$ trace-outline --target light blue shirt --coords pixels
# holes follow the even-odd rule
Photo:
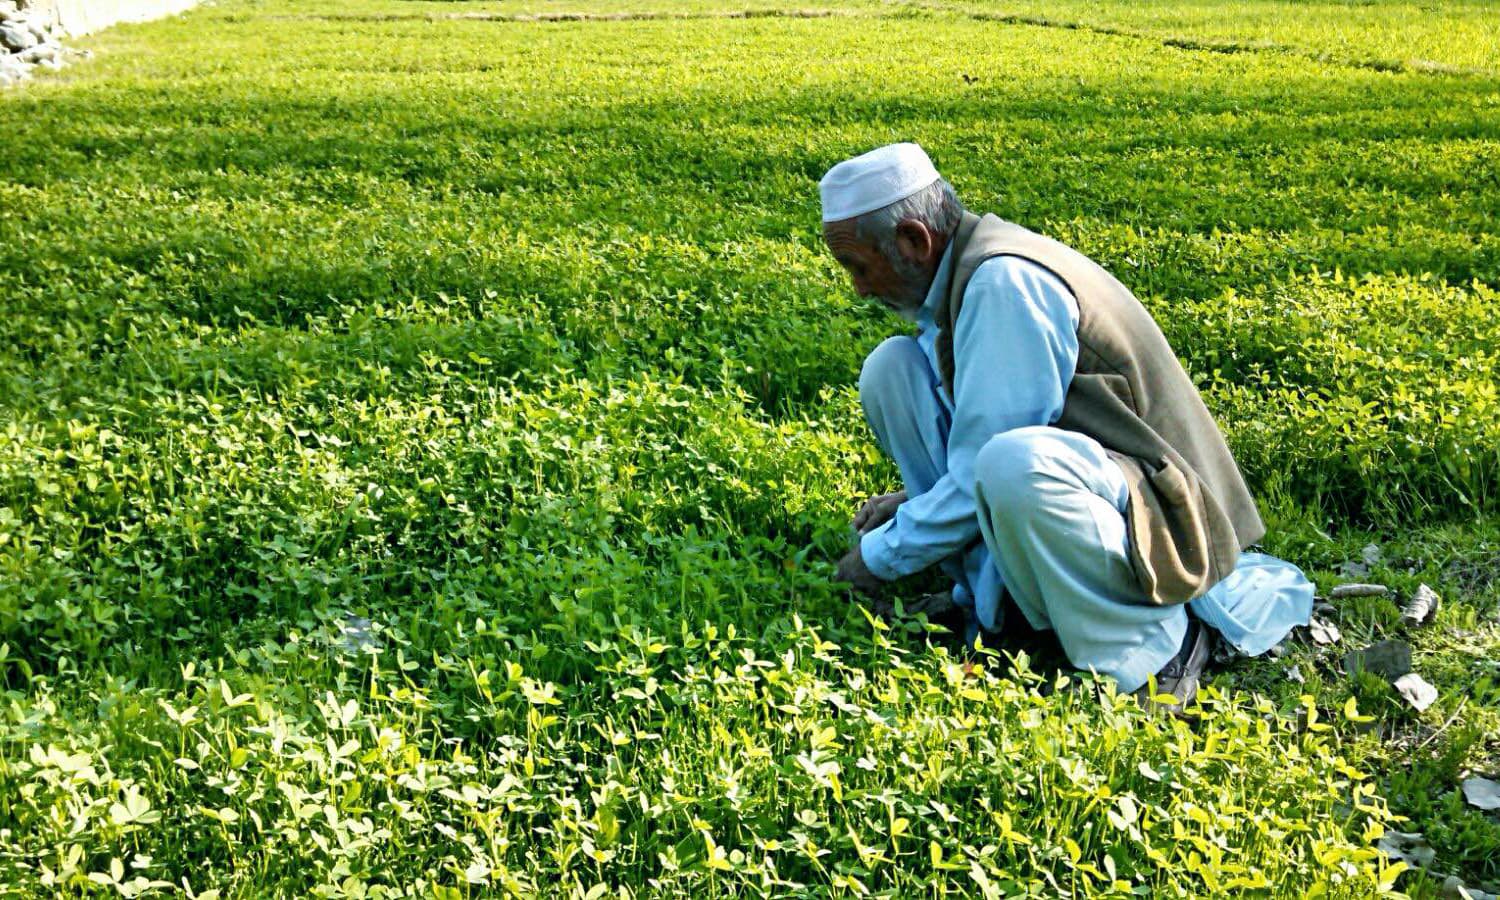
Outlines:
[[[952,417],[947,447],[948,472],[928,491],[902,503],[892,519],[861,537],[862,558],[873,574],[887,582],[921,571],[972,545],[980,536],[975,503],[973,461],[980,450],[994,435],[1019,427],[1053,424],[1061,414],[1078,358],[1078,302],[1057,276],[1035,263],[1015,256],[997,256],[979,265],[965,290],[963,312],[954,330],[954,398],[939,391]],[[917,317],[917,340],[933,371],[937,373],[935,316],[953,263],[951,241]],[[983,593],[968,575],[975,593]]]

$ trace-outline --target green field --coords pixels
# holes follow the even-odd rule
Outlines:
[[[176,18],[76,40],[95,55],[0,96],[0,896],[800,896],[1435,896],[1444,877],[1500,884],[1500,815],[1466,805],[1457,785],[1470,772],[1500,777],[1500,16],[1492,2],[1196,0],[712,5],[704,0],[225,0]],[[854,385],[863,355],[902,324],[856,297],[820,241],[816,180],[831,163],[895,139],[920,141],[966,202],[1068,241],[1114,271],[1152,310],[1224,428],[1271,525],[1265,548],[1306,568],[1325,593],[1372,541],[1383,554],[1368,576],[1405,594],[1428,582],[1446,601],[1433,626],[1406,632],[1390,599],[1337,603],[1342,642],[1221,668],[1187,719],[1153,718],[1090,679],[993,650],[968,661],[950,637],[917,621],[888,629],[828,581],[859,500],[897,484],[863,425]],[[1342,673],[1342,653],[1381,638],[1405,638],[1440,700],[1418,714],[1378,677]],[[1424,872],[1387,863],[1374,847],[1383,830],[1421,832],[1436,854]]]

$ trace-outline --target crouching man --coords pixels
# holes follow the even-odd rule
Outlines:
[[[1263,653],[1310,616],[1313,588],[1293,565],[1263,554],[1242,552],[1265,533],[1261,518],[1217,425],[1150,314],[1117,279],[1074,249],[994,216],[966,212],[920,146],[897,143],[837,164],[820,181],[825,242],[858,290],[916,325],[917,335],[887,338],[866,359],[859,380],[860,400],[874,436],[899,467],[905,490],[869,500],[854,519],[861,538],[839,563],[837,577],[872,595],[887,583],[938,564],[954,580],[953,598],[976,628],[1001,631],[1004,594],[1033,629],[1053,631],[1072,665],[1111,676],[1123,691],[1143,691],[1151,678],[1181,703],[1190,701],[1217,634],[1247,655]]]

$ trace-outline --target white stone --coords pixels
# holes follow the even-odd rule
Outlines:
[[[1393,686],[1409,704],[1419,712],[1425,711],[1438,699],[1439,695],[1437,690],[1417,673],[1410,672],[1395,680]]]
[[[60,54],[61,49],[58,45],[51,43],[42,43],[14,55],[21,62],[34,63],[57,59]]]
[[[198,0],[33,0],[33,17],[46,22],[49,28],[56,33],[74,37],[95,32],[112,25],[124,22],[142,22],[185,11],[197,4]]]
[[[1341,633],[1337,626],[1330,621],[1317,616],[1312,616],[1308,627],[1311,636],[1315,643],[1325,645],[1336,643],[1341,640]]]
[[[19,27],[13,24],[0,25],[0,44],[3,44],[11,50],[18,51],[24,50],[36,45],[39,40],[27,29]]]
[[[6,55],[0,55],[0,76],[4,77],[8,83],[19,80],[27,75],[30,67],[25,63],[14,56]]]
[[[1431,621],[1441,604],[1439,595],[1424,583],[1420,585],[1418,589],[1409,602],[1403,607],[1402,614],[1403,623],[1415,627]]]

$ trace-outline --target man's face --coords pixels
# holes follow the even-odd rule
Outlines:
[[[852,220],[824,224],[824,240],[835,258],[849,274],[856,292],[862,297],[874,298],[889,309],[909,319],[914,318],[924,301],[932,277],[922,266],[903,259],[890,260],[876,244],[859,238]]]

